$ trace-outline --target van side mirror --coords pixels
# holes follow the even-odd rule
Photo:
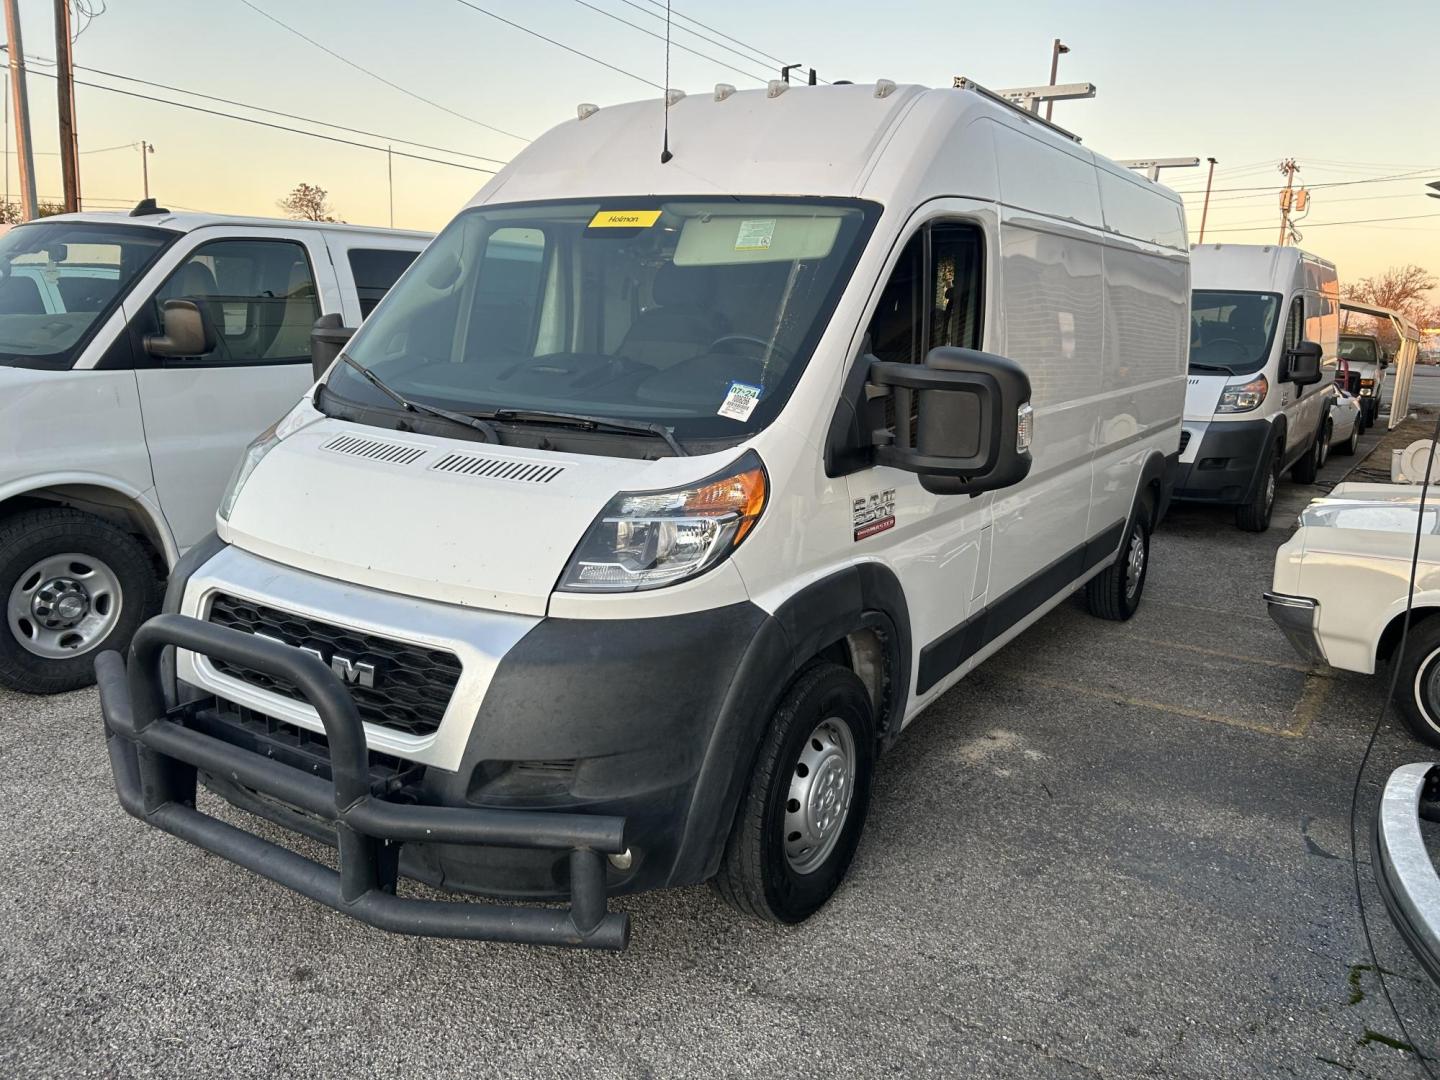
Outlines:
[[[163,302],[161,314],[161,333],[145,335],[144,347],[149,354],[158,358],[178,358],[203,356],[216,349],[216,337],[214,329],[204,312],[195,301],[186,299],[170,299]]]
[[[323,377],[355,332],[355,328],[343,326],[343,317],[336,312],[320,316],[315,322],[311,334],[311,359],[313,376],[317,381]]]
[[[935,494],[971,495],[1011,486],[1028,476],[1032,461],[1029,448],[1031,434],[1030,381],[1018,364],[1006,358],[969,349],[943,347],[930,350],[923,365],[875,360],[870,366],[869,382],[883,394],[888,391],[893,400],[895,423],[891,443],[875,447],[875,462],[917,474],[924,489]],[[909,417],[916,415],[913,446]]]
[[[1286,351],[1286,370],[1285,379],[1301,386],[1311,385],[1320,381],[1321,377],[1320,365],[1323,354],[1322,348],[1318,343],[1306,340]]]

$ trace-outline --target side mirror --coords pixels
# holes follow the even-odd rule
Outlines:
[[[343,326],[343,317],[336,312],[320,316],[315,322],[311,334],[311,361],[314,378],[318,381],[332,365],[345,345],[354,334],[356,328]]]
[[[161,316],[161,333],[145,336],[144,347],[148,353],[159,358],[179,358],[203,356],[216,349],[216,337],[213,327],[196,301],[185,299],[171,299],[163,302]]]
[[[923,365],[878,360],[870,365],[869,383],[893,398],[895,423],[892,443],[875,447],[875,462],[918,474],[925,490],[936,494],[971,495],[1011,486],[1028,476],[1032,460],[1029,450],[1032,420],[1030,380],[1018,364],[1004,357],[967,349],[943,347],[930,350]],[[909,417],[916,416],[913,446]]]
[[[1323,354],[1322,348],[1318,343],[1306,340],[1286,351],[1286,380],[1301,386],[1311,385],[1320,381],[1321,377],[1320,365]]]

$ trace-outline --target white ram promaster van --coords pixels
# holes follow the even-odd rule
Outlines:
[[[1175,498],[1235,507],[1237,525],[1249,531],[1263,531],[1269,527],[1278,481],[1287,467],[1297,482],[1310,484],[1326,459],[1330,438],[1328,413],[1333,400],[1339,323],[1338,279],[1333,264],[1291,247],[1216,244],[1192,249],[1193,284],[1189,376]]]
[[[0,684],[31,692],[55,692],[89,684],[97,650],[126,647],[133,630],[158,607],[161,577],[185,549],[210,532],[226,479],[245,445],[312,383],[310,334],[317,315],[330,312],[356,324],[428,241],[426,234],[166,211],[146,202],[130,214],[86,213],[52,217],[12,228],[0,236],[0,598],[6,614],[0,633]]]
[[[1184,220],[1178,198],[974,86],[936,90],[887,83],[688,96],[670,108],[669,158],[662,162],[660,102],[589,108],[524,149],[433,243],[387,297],[312,394],[250,448],[219,510],[218,534],[181,560],[162,614],[137,633],[128,668],[111,652],[97,664],[120,801],[135,815],[371,924],[413,933],[620,948],[627,917],[605,911],[606,895],[712,879],[737,908],[781,922],[804,920],[840,883],[861,835],[876,757],[930,701],[1079,587],[1099,616],[1126,619],[1142,598],[1151,528],[1166,506],[1165,474],[1179,441],[1190,290]],[[339,845],[339,873],[197,811],[196,775],[236,806]],[[569,898],[569,909],[423,901],[395,896],[396,873],[453,889],[518,899]],[[161,663],[175,645],[178,685],[167,686]]]

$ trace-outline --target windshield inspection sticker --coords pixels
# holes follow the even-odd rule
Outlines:
[[[716,413],[721,416],[741,421],[747,421],[753,412],[763,391],[760,386],[733,381],[729,386],[725,399]]]
[[[629,210],[607,211],[602,210],[596,213],[590,221],[587,227],[591,229],[608,228],[634,229],[648,228],[654,225],[661,215],[662,210]]]
[[[858,542],[893,528],[896,524],[895,513],[896,489],[887,489],[864,498],[854,498],[852,506],[853,540]]]
[[[740,222],[736,240],[734,246],[734,251],[759,251],[768,250],[771,246],[777,219],[747,219]]]

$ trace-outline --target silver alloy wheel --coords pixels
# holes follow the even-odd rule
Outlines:
[[[820,866],[833,851],[845,827],[853,795],[856,770],[855,740],[847,722],[838,718],[829,718],[820,722],[807,737],[792,771],[783,822],[785,854],[790,868],[798,874],[810,873]]]
[[[1276,478],[1276,471],[1273,467],[1267,472],[1265,496],[1265,511],[1268,516],[1273,506],[1275,498],[1277,485]]]
[[[20,576],[11,590],[7,606],[7,622],[12,635],[28,652],[46,659],[67,659],[83,653],[102,642],[118,622],[122,608],[122,590],[117,576],[106,563],[90,555],[72,552],[49,556],[35,563]]]
[[[1144,539],[1141,529],[1137,526],[1132,531],[1126,562],[1126,599],[1133,599],[1138,591],[1144,573],[1146,554]]]
[[[1326,426],[1322,430],[1318,443],[1317,454],[1317,470],[1325,465],[1328,455],[1329,439],[1332,430],[1327,422]]]
[[[1423,718],[1430,727],[1440,733],[1440,724],[1435,715],[1440,702],[1440,661],[1440,648],[1429,654],[1418,666],[1413,691],[1416,704]]]

